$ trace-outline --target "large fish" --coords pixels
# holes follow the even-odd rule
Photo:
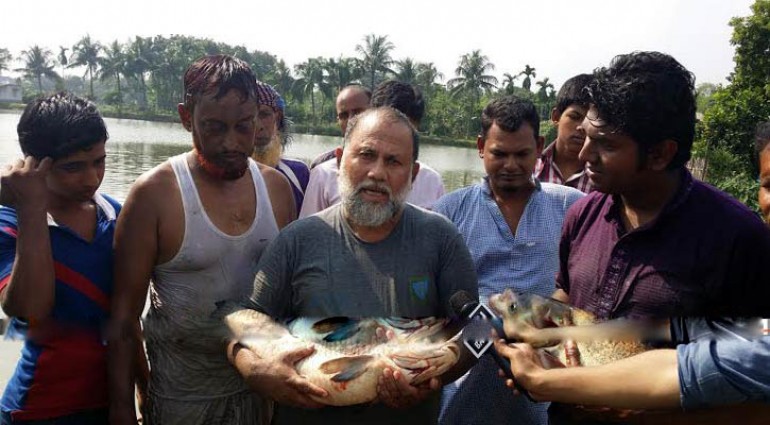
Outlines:
[[[286,352],[311,345],[315,348],[315,352],[295,365],[297,372],[314,384],[328,391],[328,397],[315,397],[316,401],[327,405],[342,406],[371,402],[377,398],[377,383],[385,368],[400,371],[411,384],[419,384],[444,373],[457,363],[459,356],[458,335],[452,335],[448,319],[426,318],[422,319],[372,318],[357,319],[344,317],[319,319],[299,318],[284,325],[257,311],[240,309],[225,315],[224,320],[233,337],[264,359],[278,361]]]
[[[580,365],[591,366],[604,364],[634,355],[650,349],[642,340],[657,339],[657,328],[647,324],[621,320],[600,323],[592,313],[568,305],[559,301],[533,294],[521,293],[506,290],[489,298],[489,306],[502,318],[506,336],[529,344],[556,358],[558,362],[549,361],[549,365],[567,364],[565,344],[567,340],[577,341],[580,354]]]

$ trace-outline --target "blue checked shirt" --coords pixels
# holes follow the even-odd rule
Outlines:
[[[574,188],[535,181],[536,187],[527,204],[514,236],[493,197],[486,177],[481,183],[452,192],[437,201],[433,209],[451,220],[459,229],[471,253],[477,271],[480,297],[485,304],[489,296],[509,288],[522,292],[530,292],[549,297],[555,289],[555,280],[559,265],[558,250],[563,219],[568,208],[585,194]],[[445,386],[443,391],[440,424],[483,424],[512,423],[522,425],[547,423],[547,403],[533,403],[522,397],[513,395],[497,375],[497,366],[489,356],[483,356],[475,367],[458,380]]]

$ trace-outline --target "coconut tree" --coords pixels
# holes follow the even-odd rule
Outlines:
[[[305,62],[295,65],[295,72],[298,77],[295,81],[293,91],[298,97],[302,99],[309,94],[311,101],[311,114],[314,123],[316,122],[315,107],[315,95],[316,89],[325,94],[329,94],[328,86],[325,81],[324,65],[324,59],[320,57],[316,58],[310,58]]]
[[[408,57],[403,59],[396,62],[397,69],[396,74],[396,78],[400,81],[409,84],[416,84],[419,71],[417,67],[418,64]]]
[[[449,80],[447,85],[453,96],[463,93],[468,94],[473,101],[474,108],[479,102],[482,94],[489,92],[496,87],[499,80],[488,72],[495,70],[494,64],[489,61],[488,57],[482,54],[480,50],[475,50],[470,53],[461,56],[458,66],[455,70],[456,77]]]
[[[345,58],[341,57],[338,59],[330,58],[323,61],[323,67],[326,74],[326,83],[329,87],[339,91],[347,85],[357,80],[361,77],[361,70],[355,58]]]
[[[544,102],[548,100],[550,96],[549,97],[549,92],[552,92],[554,90],[554,86],[547,77],[542,80],[535,83],[540,87],[537,93],[539,99]]]
[[[433,62],[429,62],[425,63],[417,63],[417,71],[416,82],[419,87],[430,96],[433,94],[435,85],[437,81],[443,81],[444,77],[444,74],[438,71]]]
[[[93,87],[93,82],[94,76],[97,72],[99,67],[99,60],[102,47],[99,42],[93,42],[90,37],[90,35],[86,35],[72,47],[72,57],[68,67],[86,66],[86,73],[89,77],[89,98],[94,100]]]
[[[528,91],[531,89],[532,78],[536,77],[536,68],[530,67],[527,63],[524,70],[518,74],[519,76],[524,75],[525,77],[522,83],[522,87]]]
[[[514,76],[509,73],[504,73],[503,76],[502,86],[503,86],[507,94],[509,94],[509,95],[514,93],[515,82],[518,78],[518,75]]]
[[[355,49],[360,56],[361,67],[366,71],[370,78],[370,86],[373,90],[376,81],[375,78],[377,72],[381,72],[387,74],[393,74],[394,72],[390,67],[393,62],[390,53],[395,47],[387,38],[387,36],[378,36],[374,34],[369,34],[364,37],[364,45],[358,44]]]
[[[100,81],[104,81],[114,76],[116,83],[117,95],[117,99],[119,107],[122,105],[123,101],[121,85],[121,77],[127,74],[128,66],[127,57],[124,51],[124,47],[115,39],[105,50],[105,55],[99,58],[99,63],[100,67],[99,74]]]
[[[25,66],[14,70],[17,72],[22,72],[26,78],[37,82],[39,95],[43,93],[42,82],[42,77],[46,77],[55,80],[60,78],[58,74],[54,71],[54,64],[51,59],[52,51],[39,47],[38,45],[34,45],[29,50],[21,51],[21,59]]]
[[[133,41],[127,44],[126,54],[127,56],[127,75],[133,78],[140,83],[140,107],[144,110],[147,106],[147,94],[148,90],[146,82],[146,75],[152,70],[154,62],[154,53],[152,47],[152,39],[139,37],[137,36]]]

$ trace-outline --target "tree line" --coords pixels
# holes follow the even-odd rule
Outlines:
[[[555,99],[555,87],[548,77],[536,80],[537,70],[529,64],[520,72],[504,73],[501,82],[493,73],[496,66],[479,49],[460,56],[453,76],[447,78],[430,62],[421,62],[409,57],[394,59],[395,46],[386,35],[368,34],[355,47],[355,56],[332,58],[314,57],[296,65],[292,69],[281,59],[270,53],[194,37],[177,35],[169,36],[137,37],[122,43],[116,40],[104,45],[87,35],[71,46],[58,46],[58,53],[35,44],[14,57],[5,49],[0,49],[0,71],[9,70],[14,59],[23,66],[11,70],[22,73],[25,102],[46,91],[67,89],[103,104],[114,106],[119,111],[159,114],[174,114],[182,95],[181,78],[187,66],[201,55],[222,53],[231,55],[248,62],[259,79],[274,86],[287,100],[288,114],[295,122],[333,129],[335,124],[334,101],[339,90],[351,82],[373,87],[387,79],[396,79],[418,86],[426,97],[427,111],[421,130],[430,135],[457,138],[473,137],[478,131],[480,110],[491,98],[503,94],[515,94],[533,100],[546,120]],[[64,76],[66,69],[85,69],[83,76]]]
[[[502,82],[494,75],[495,65],[479,49],[460,56],[453,76],[446,78],[431,62],[420,62],[411,58],[393,59],[395,47],[386,36],[369,34],[355,48],[355,56],[334,58],[310,58],[290,69],[284,61],[269,53],[187,36],[135,38],[124,43],[114,41],[106,47],[86,36],[71,47],[60,46],[58,54],[39,46],[32,46],[17,57],[24,66],[14,70],[23,73],[25,101],[41,92],[64,88],[114,107],[174,115],[176,103],[181,99],[181,77],[188,64],[204,54],[225,53],[238,57],[250,64],[259,79],[271,84],[286,97],[289,116],[301,124],[312,124],[315,132],[326,129],[328,135],[336,132],[334,99],[340,88],[351,82],[357,82],[371,87],[386,79],[394,78],[419,86],[426,97],[427,111],[421,130],[430,135],[465,139],[474,137],[478,131],[480,110],[491,98],[505,94],[513,94],[534,100],[545,120],[554,102],[555,87],[547,77],[537,81],[537,70],[529,65],[517,72],[503,74]],[[693,157],[706,163],[705,179],[757,210],[758,168],[754,145],[754,129],[759,122],[770,120],[770,22],[770,0],[755,0],[750,16],[734,18],[728,23],[733,29],[731,43],[735,48],[735,67],[726,84],[703,83],[697,86],[699,119]],[[14,58],[7,49],[0,48],[0,73],[9,69]],[[61,77],[65,68],[84,67],[86,75]]]

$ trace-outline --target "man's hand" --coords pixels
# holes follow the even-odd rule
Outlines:
[[[425,382],[418,385],[413,385],[409,384],[401,372],[386,368],[378,381],[377,389],[379,401],[388,407],[397,408],[406,408],[416,405],[427,397],[433,392],[440,388],[440,381],[435,377]]]
[[[522,343],[506,345],[504,339],[496,340],[494,349],[496,349],[500,355],[507,358],[510,362],[510,369],[517,382],[510,379],[506,379],[506,385],[513,390],[515,395],[519,393],[515,388],[516,383],[528,391],[533,399],[539,401],[545,400],[544,396],[539,390],[537,382],[540,374],[546,370],[538,353],[531,345]],[[502,371],[498,371],[501,377],[505,377]]]
[[[296,363],[312,354],[315,350],[312,346],[293,349],[282,354],[278,361],[271,362],[260,358],[252,351],[245,347],[236,344],[234,356],[236,366],[250,387],[256,392],[265,397],[270,398],[281,404],[304,408],[317,408],[325,406],[312,397],[321,398],[328,396],[328,392],[317,386],[298,374],[295,368]]]
[[[15,163],[6,165],[0,176],[0,204],[14,208],[18,210],[22,209],[45,212],[47,205],[48,190],[46,182],[46,178],[52,165],[52,159],[47,157],[40,161],[28,155],[24,160],[19,159]]]

